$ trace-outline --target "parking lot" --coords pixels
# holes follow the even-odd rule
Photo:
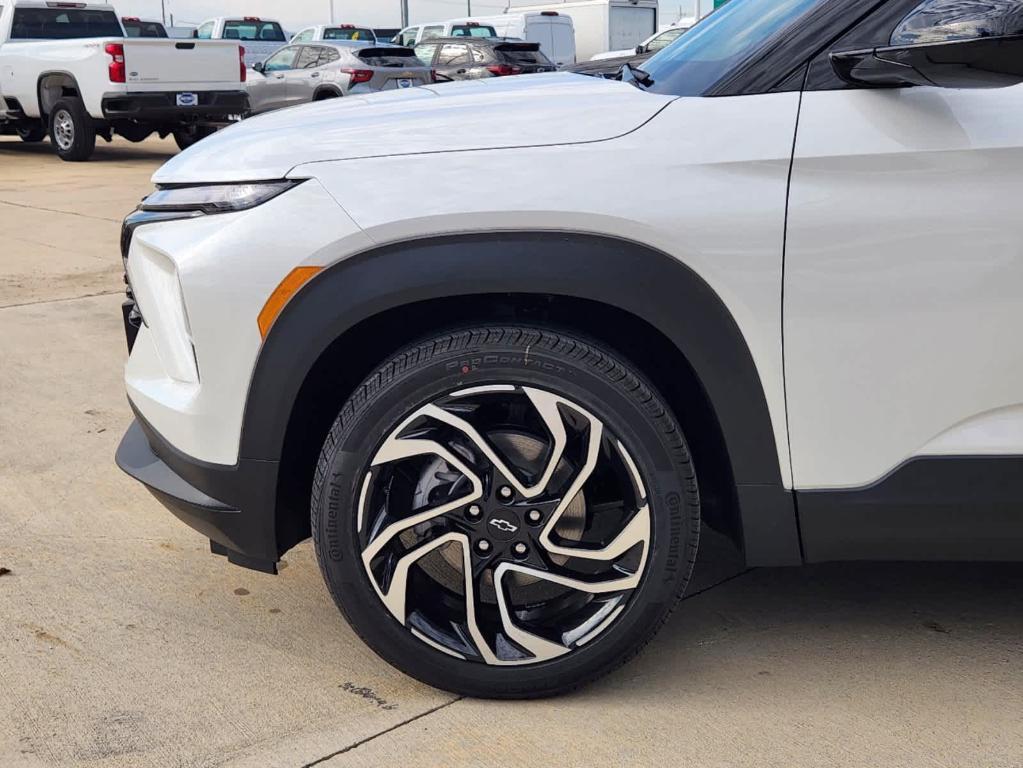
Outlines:
[[[537,765],[538,755],[550,765],[847,766],[1023,766],[1023,567],[1018,565],[838,564],[786,570],[741,570],[734,552],[708,533],[690,594],[638,660],[579,693],[547,701],[503,703],[461,699],[414,682],[380,660],[347,627],[327,595],[308,541],[288,554],[279,577],[247,571],[210,556],[206,540],[180,523],[113,464],[114,449],[131,419],[120,375],[126,352],[120,314],[122,283],[117,241],[120,220],[149,189],[149,175],[177,149],[171,141],[101,144],[92,163],[72,165],[57,160],[46,143],[32,147],[7,136],[0,141],[0,578],[0,765],[10,768],[83,764],[100,766]]]

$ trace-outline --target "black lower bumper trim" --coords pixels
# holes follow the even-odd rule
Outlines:
[[[248,94],[244,91],[212,91],[196,93],[196,104],[181,107],[176,103],[178,92],[147,92],[129,93],[105,97],[102,101],[103,114],[107,120],[126,119],[157,123],[224,122],[230,117],[245,114],[249,108]]]
[[[144,484],[153,495],[178,518],[210,539],[212,552],[226,556],[231,563],[269,573],[276,573],[278,556],[273,521],[274,485],[277,466],[267,467],[268,462],[258,462],[262,467],[205,465],[194,460],[189,463],[141,419],[137,419],[128,429],[117,450],[116,461],[119,467],[129,475]],[[270,476],[269,483],[254,480],[261,474]]]

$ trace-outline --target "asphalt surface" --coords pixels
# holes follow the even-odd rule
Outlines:
[[[344,623],[325,592],[308,542],[287,554],[281,575],[273,577],[239,569],[208,553],[207,541],[178,522],[113,464],[114,449],[131,418],[119,377],[126,352],[120,318],[121,269],[117,244],[119,221],[149,189],[149,174],[176,150],[170,141],[103,145],[89,164],[64,164],[43,146],[0,137],[0,767],[51,766],[538,766],[1023,766],[1023,565],[851,564],[743,572],[733,551],[719,537],[706,536],[694,587],[667,625],[638,659],[599,683],[566,697],[541,702],[499,703],[461,699],[414,682],[377,659]]]

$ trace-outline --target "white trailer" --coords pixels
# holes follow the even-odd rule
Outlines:
[[[577,61],[586,61],[596,54],[619,49],[633,49],[640,43],[658,31],[658,0],[571,0],[567,2],[558,2],[512,6],[508,12],[516,14],[539,11],[554,11],[572,18],[575,31]]]

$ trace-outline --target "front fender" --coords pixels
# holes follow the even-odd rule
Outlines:
[[[285,307],[265,340],[256,364],[248,393],[239,454],[247,460],[279,460],[291,412],[303,382],[317,360],[337,338],[376,315],[421,301],[486,294],[544,294],[596,301],[629,312],[661,331],[686,357],[707,392],[724,435],[738,491],[749,561],[763,564],[798,561],[798,543],[790,494],[785,491],[775,436],[764,388],[744,337],[724,303],[700,276],[674,258],[635,242],[597,235],[564,232],[524,231],[434,237],[372,248],[327,268],[307,284]],[[757,557],[757,541],[774,553]]]

